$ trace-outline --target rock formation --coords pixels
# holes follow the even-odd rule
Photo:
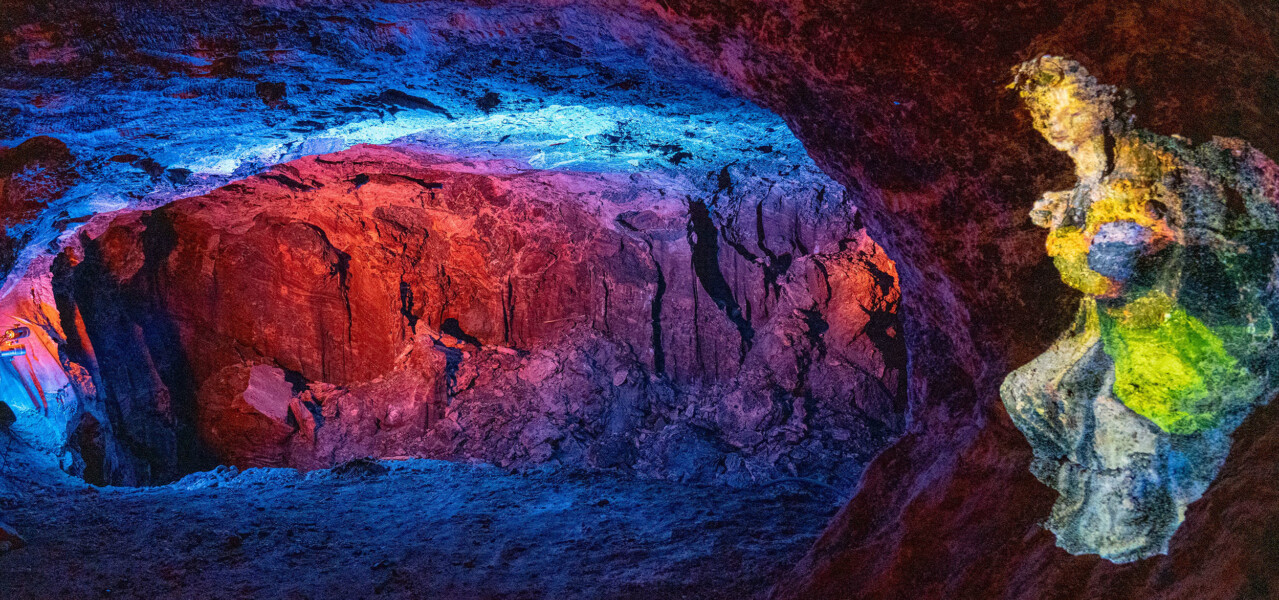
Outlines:
[[[1000,402],[998,390],[1008,373],[1044,352],[1068,324],[1080,298],[1044,255],[1044,232],[1025,218],[1027,199],[1071,185],[1069,160],[1038,137],[1006,86],[1009,66],[1042,54],[1073,56],[1099,78],[1132,89],[1143,128],[1204,143],[1215,135],[1244,139],[1269,156],[1279,156],[1279,13],[1271,4],[1226,0],[955,2],[850,2],[641,0],[370,3],[229,2],[196,6],[168,0],[95,3],[92,11],[65,3],[22,3],[1,15],[7,33],[0,40],[10,110],[0,124],[15,143],[43,132],[59,132],[108,164],[94,185],[130,194],[177,186],[165,166],[195,171],[183,185],[235,171],[334,149],[332,144],[406,134],[418,114],[431,116],[429,138],[451,126],[446,116],[389,90],[424,98],[464,123],[462,108],[500,111],[528,97],[554,98],[546,104],[584,103],[602,88],[651,90],[629,70],[588,90],[581,82],[601,80],[603,71],[583,66],[603,53],[597,39],[682,83],[702,68],[734,92],[781,115],[822,169],[847,188],[869,233],[896,263],[902,287],[903,338],[910,353],[908,431],[869,466],[854,498],[803,562],[775,588],[777,598],[925,598],[1270,597],[1279,586],[1276,497],[1279,407],[1261,405],[1235,432],[1235,443],[1216,480],[1187,513],[1166,555],[1119,565],[1095,556],[1070,556],[1041,525],[1057,495],[1028,472],[1034,453]],[[406,87],[407,73],[446,73],[448,64],[511,66],[536,64],[522,79],[497,83],[462,68],[463,84]],[[624,146],[632,137],[621,127],[597,138]],[[544,166],[562,157],[545,143]],[[724,353],[740,351],[736,337]],[[504,43],[506,56],[489,52]]]
[[[794,475],[851,486],[867,459],[902,428],[900,332],[894,318],[897,296],[892,264],[854,224],[842,192],[797,176],[785,185],[758,183],[738,167],[734,190],[704,189],[680,179],[526,170],[501,161],[460,163],[405,148],[362,147],[278,166],[267,173],[160,209],[97,218],[51,266],[67,356],[92,374],[97,392],[85,401],[122,450],[99,449],[107,482],[163,481],[204,465],[327,467],[360,456],[422,456],[480,460],[514,468],[552,464],[630,469],[657,477],[748,484]],[[813,228],[805,214],[830,214],[825,229]]]
[[[16,238],[10,235],[10,230],[23,231],[23,226],[36,219],[49,203],[62,195],[78,177],[74,164],[74,157],[65,144],[55,138],[36,135],[11,148],[0,148],[0,229],[0,273],[7,275],[23,245],[30,240],[29,232],[20,233]]]
[[[1036,224],[1049,229],[1048,250],[1066,283],[1085,293],[1073,328],[1044,354],[1010,374],[1001,391],[1010,416],[1035,448],[1034,474],[1061,494],[1046,525],[1066,550],[1126,562],[1164,552],[1188,505],[1202,496],[1228,454],[1233,432],[1256,404],[1273,396],[1276,354],[1273,318],[1279,307],[1274,296],[1279,167],[1241,140],[1219,138],[1195,148],[1184,140],[1132,129],[1125,108],[1116,106],[1119,90],[1098,84],[1078,62],[1048,55],[1021,65],[1017,83],[1043,136],[1074,159],[1079,183],[1071,191],[1046,193],[1030,215]]]

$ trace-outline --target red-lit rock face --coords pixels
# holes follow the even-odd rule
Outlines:
[[[360,147],[347,152],[296,161],[202,197],[93,222],[74,248],[55,261],[55,290],[68,334],[71,360],[88,364],[101,383],[97,399],[105,412],[126,415],[111,425],[134,453],[107,477],[121,482],[169,477],[211,458],[243,466],[286,465],[317,467],[364,455],[475,458],[506,465],[560,463],[633,467],[658,476],[740,482],[792,473],[850,484],[867,458],[902,427],[899,387],[903,356],[894,314],[897,298],[892,264],[853,224],[852,213],[821,188],[787,198],[725,195],[715,212],[681,194],[685,182],[636,176],[515,170],[507,163],[463,163],[392,148]],[[818,208],[838,216],[819,229],[811,217]],[[715,240],[738,240],[739,250]]]

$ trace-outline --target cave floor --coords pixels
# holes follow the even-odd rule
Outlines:
[[[762,591],[805,552],[837,508],[830,494],[786,484],[744,489],[698,486],[581,472],[511,474],[495,468],[424,460],[379,463],[390,470],[318,471],[303,476],[281,469],[199,473],[173,485],[154,488],[68,488],[30,493],[3,514],[30,545],[0,556],[0,598],[422,598],[749,598]]]

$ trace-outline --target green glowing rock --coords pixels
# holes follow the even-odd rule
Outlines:
[[[1105,351],[1114,360],[1115,376],[1113,390],[1118,399],[1138,414],[1149,419],[1166,432],[1177,434],[1191,434],[1220,425],[1223,416],[1251,404],[1261,391],[1258,379],[1241,366],[1236,358],[1226,351],[1221,337],[1180,307],[1176,307],[1152,322],[1101,317],[1101,330]]]
[[[1135,129],[1121,102],[1126,94],[1098,82],[1077,62],[1047,55],[1019,66],[1015,83],[1032,114],[1036,130],[1075,161],[1078,184],[1071,190],[1045,193],[1030,213],[1034,223],[1050,230],[1046,247],[1064,282],[1084,293],[1075,325],[1046,352],[1009,375],[1000,390],[1006,409],[1034,448],[1033,474],[1061,494],[1046,522],[1060,546],[1075,554],[1095,553],[1118,563],[1164,553],[1188,506],[1205,492],[1229,452],[1231,434],[1258,403],[1268,401],[1277,389],[1279,347],[1272,324],[1279,313],[1277,265],[1279,257],[1279,166],[1241,140],[1217,138],[1201,146]]]

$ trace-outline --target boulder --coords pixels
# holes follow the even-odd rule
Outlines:
[[[315,436],[318,423],[316,416],[316,412],[318,408],[313,410],[314,404],[303,400],[299,398],[292,398],[288,406],[288,414],[296,425],[298,433],[302,438],[308,441],[313,441]]]
[[[283,370],[267,365],[256,365],[250,368],[248,386],[242,394],[243,401],[259,413],[278,423],[285,424],[293,398],[293,385],[287,381]]]

